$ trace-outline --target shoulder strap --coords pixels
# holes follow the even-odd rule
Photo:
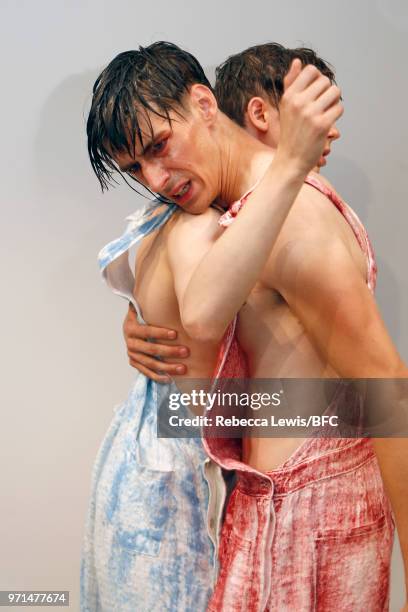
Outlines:
[[[144,323],[141,310],[133,295],[133,290],[135,278],[129,264],[129,249],[137,244],[146,236],[162,227],[178,209],[176,204],[167,204],[164,210],[153,216],[153,212],[164,203],[155,199],[147,204],[144,208],[128,217],[128,224],[124,233],[118,238],[107,244],[100,252],[98,256],[98,263],[103,278],[113,292],[131,302],[135,308],[140,322]]]
[[[376,285],[377,269],[374,252],[366,230],[358,216],[332,189],[314,175],[308,175],[305,180],[305,183],[315,188],[328,198],[336,207],[349,224],[362,250],[366,256],[367,262],[367,286],[373,293]]]

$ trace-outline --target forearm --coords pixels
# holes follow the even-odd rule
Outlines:
[[[229,323],[242,306],[266,263],[271,250],[283,224],[303,184],[304,174],[298,171],[295,166],[280,159],[277,155],[261,181],[233,223],[216,242],[202,260],[193,275],[182,298],[181,309],[183,326],[190,335],[197,338],[216,341],[220,339]]]

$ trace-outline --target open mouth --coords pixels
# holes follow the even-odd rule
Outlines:
[[[192,189],[192,185],[191,181],[187,181],[178,191],[179,192],[172,194],[172,198],[176,203],[181,204],[185,203],[190,197],[191,195]]]

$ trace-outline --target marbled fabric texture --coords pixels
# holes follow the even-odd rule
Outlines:
[[[369,440],[315,438],[307,440],[281,469],[262,475],[247,471],[238,471],[238,482],[230,498],[221,536],[220,555],[220,571],[215,591],[208,608],[208,612],[302,612],[338,610],[342,612],[378,612],[388,610],[389,596],[389,576],[394,526],[388,500],[385,495],[376,458]]]
[[[181,440],[156,438],[158,393],[168,391],[139,375],[125,403],[118,408],[100,449],[94,466],[92,490],[81,565],[81,611],[86,612],[174,612],[180,610],[205,610],[214,580],[214,550],[206,530],[208,498],[208,487],[203,474],[205,455],[199,438]]]

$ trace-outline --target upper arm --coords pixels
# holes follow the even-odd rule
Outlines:
[[[219,213],[210,207],[207,211],[200,215],[194,215],[184,214],[180,215],[170,233],[168,241],[168,254],[170,267],[173,275],[175,290],[179,305],[182,320],[183,318],[183,297],[191,278],[203,258],[220,235],[224,230],[218,225]]]
[[[325,361],[331,365],[340,376],[351,377],[389,376],[398,371],[401,365],[401,360],[387,332],[373,297],[367,286],[365,281],[341,238],[336,237],[324,238],[317,230],[316,235],[290,242],[280,252],[276,262],[275,286],[285,299],[291,309],[301,322],[313,343]]]

